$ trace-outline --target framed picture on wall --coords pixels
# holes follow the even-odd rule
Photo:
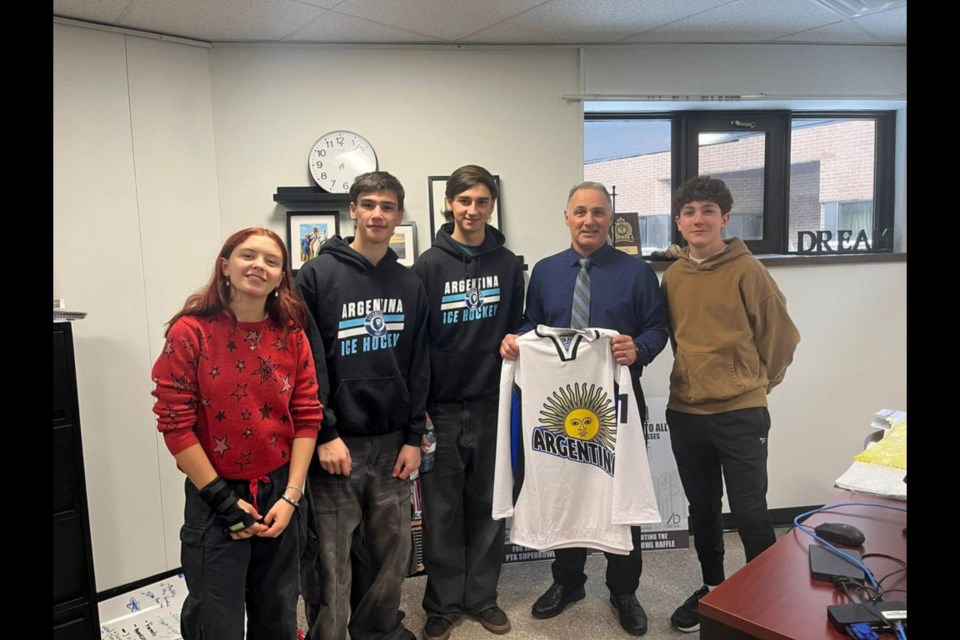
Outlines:
[[[320,246],[332,236],[340,233],[339,226],[339,211],[287,211],[287,246],[290,258],[290,267],[295,275],[306,261],[317,256]]]
[[[431,242],[435,237],[440,228],[446,221],[443,212],[445,208],[445,194],[446,182],[449,176],[428,176],[428,189],[430,212],[430,220]],[[502,204],[502,186],[498,175],[493,175],[500,195],[496,202],[488,223],[495,228],[502,230],[503,211]]]
[[[398,262],[407,267],[412,267],[417,256],[417,243],[416,222],[408,222],[396,226],[393,235],[390,240],[389,246],[398,255]]]

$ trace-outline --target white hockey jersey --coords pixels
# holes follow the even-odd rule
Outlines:
[[[618,332],[602,329],[558,329],[541,326],[517,339],[520,355],[516,361],[504,361],[501,374],[497,452],[493,498],[493,519],[513,517],[509,541],[532,549],[545,550],[572,547],[588,547],[625,555],[633,548],[629,525],[661,523],[649,466],[639,410],[636,405],[628,368],[617,364],[611,351],[611,340]]]

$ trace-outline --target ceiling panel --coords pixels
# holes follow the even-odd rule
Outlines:
[[[907,20],[906,7],[854,19],[857,25],[888,43],[906,44],[907,40],[906,25]]]
[[[787,0],[740,0],[657,28],[624,41],[629,42],[691,42],[718,43],[767,42],[788,34],[836,23],[840,15],[813,1]]]
[[[345,0],[335,8],[337,12],[351,15],[430,35],[452,42],[466,35],[500,22],[539,4],[545,0],[488,0],[481,2],[474,0],[420,0],[414,3],[407,0]]]
[[[323,9],[294,0],[259,0],[255,1],[219,0],[141,0],[132,4],[122,17],[123,26],[208,41],[259,40],[280,40],[322,13]]]
[[[597,0],[593,2],[582,2],[575,0],[552,0],[509,20],[475,33],[464,39],[465,42],[486,43],[509,43],[518,42],[541,43],[611,43],[698,12],[728,4],[733,0],[690,0],[683,2],[672,0],[646,0],[641,3],[636,0]]]
[[[815,44],[878,44],[880,40],[850,22],[845,20],[833,24],[783,36],[776,40],[780,42]]]
[[[388,43],[436,43],[441,41],[431,36],[374,22],[364,19],[325,10],[321,15],[289,35],[284,41],[289,42],[365,43],[369,42]]]
[[[120,16],[127,5],[131,4],[131,0],[102,0],[94,3],[87,0],[53,0],[53,14],[62,16],[107,23],[111,23]]]

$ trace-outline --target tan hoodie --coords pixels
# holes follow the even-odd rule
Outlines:
[[[698,264],[689,258],[689,247],[683,248],[676,262],[667,269],[662,279],[662,289],[666,297],[670,323],[670,335],[675,357],[670,383],[669,409],[690,414],[712,414],[767,405],[767,393],[782,380],[800,340],[799,332],[788,315],[785,298],[769,273],[739,238],[726,239],[727,249]]]

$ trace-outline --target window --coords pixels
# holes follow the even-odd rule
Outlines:
[[[585,154],[584,179],[601,183],[613,190],[614,212],[638,212],[641,251],[646,255],[653,251],[666,249],[672,243],[671,220],[672,123],[670,119],[638,119],[616,117],[588,120],[585,124]]]
[[[638,211],[643,255],[683,241],[672,222],[671,197],[673,188],[692,175],[710,175],[724,180],[734,196],[734,205],[724,237],[741,237],[755,254],[893,250],[893,178],[894,112],[827,112],[722,110],[657,113],[586,113],[584,179],[599,181],[616,191],[615,211]]]

